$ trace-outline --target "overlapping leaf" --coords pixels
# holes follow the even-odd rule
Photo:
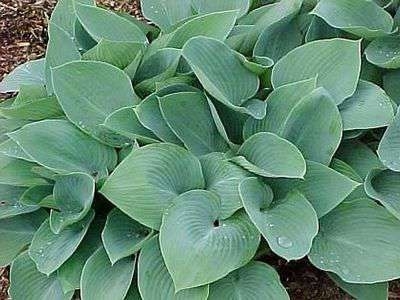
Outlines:
[[[35,263],[32,261],[27,252],[24,252],[12,263],[10,275],[11,283],[9,292],[11,297],[17,300],[21,300],[29,298],[38,299],[57,299],[68,300],[72,298],[73,293],[64,294],[60,282],[55,274],[48,276],[39,272],[36,268]]]
[[[366,198],[361,198],[342,204],[320,220],[321,229],[314,241],[309,257],[310,261],[320,269],[334,272],[347,282],[354,283],[371,283],[382,282],[400,277],[398,256],[400,245],[399,233],[400,221],[390,214],[385,208]],[[379,264],[374,263],[379,259]]]
[[[388,126],[391,123],[394,117],[393,108],[390,98],[386,94],[380,87],[370,82],[364,81],[361,80],[358,84],[357,88],[353,96],[347,99],[341,104],[339,106],[340,113],[342,117],[344,130],[365,129]]]
[[[59,172],[83,172],[91,175],[97,178],[108,175],[108,169],[112,169],[115,165],[117,159],[115,150],[98,142],[80,131],[70,123],[64,120],[47,120],[29,124],[9,135],[14,141],[18,143],[27,154],[40,164],[52,170]],[[26,163],[18,160],[18,164]],[[38,184],[46,182],[40,180]]]
[[[160,245],[166,266],[174,282],[176,291],[201,286],[215,281],[225,276],[232,271],[246,264],[254,255],[260,240],[259,233],[243,211],[238,212],[226,220],[219,220],[218,225],[213,224],[218,221],[221,210],[221,204],[217,195],[207,191],[190,191],[176,198],[173,205],[167,209],[163,216],[163,220],[160,230]],[[192,263],[199,260],[199,264]]]
[[[373,1],[365,0],[321,0],[312,12],[312,13],[324,19],[332,27],[338,28],[361,37],[369,39],[390,34],[393,26],[393,20],[390,14]]]
[[[224,278],[210,285],[210,294],[208,299],[212,300],[227,299],[233,299],[237,300],[242,298],[245,294],[247,299],[260,299],[264,298],[273,299],[289,299],[289,296],[280,281],[278,275],[274,269],[266,264],[261,262],[250,262],[249,264],[231,273]]]
[[[52,71],[53,88],[62,107],[68,119],[83,131],[108,144],[115,146],[119,146],[122,142],[120,137],[111,133],[103,127],[100,126],[105,120],[108,115],[121,108],[131,106],[138,102],[139,100],[133,89],[128,76],[121,70],[111,65],[102,62],[88,61],[82,61],[78,62],[73,62],[60,66]]]
[[[361,64],[360,49],[360,42],[344,39],[334,38],[336,39],[319,40],[311,42],[296,48],[290,52],[280,60],[276,64],[273,69],[271,80],[274,88],[290,83],[311,78],[317,77],[317,85],[325,88],[331,95],[337,104],[342,103],[344,99],[350,97],[355,91],[359,76]]]
[[[208,285],[183,290],[176,292],[172,279],[165,265],[159,245],[158,236],[155,236],[145,244],[142,250],[141,250],[138,262],[138,283],[140,294],[143,300],[182,300],[186,299],[201,300],[208,299],[209,288]]]
[[[242,65],[239,59],[231,49],[223,43],[214,39],[203,37],[194,37],[187,42],[183,48],[182,52],[183,56],[187,61],[203,86],[210,94],[225,105],[237,110],[250,114],[255,114],[250,110],[242,105],[254,96],[259,86],[259,80],[256,75],[252,73]]]
[[[160,109],[165,120],[171,129],[182,141],[189,150],[196,155],[202,155],[213,152],[224,152],[228,150],[227,144],[219,133],[215,124],[208,104],[205,96],[199,93],[187,92],[166,95],[160,99]]]
[[[255,174],[266,177],[302,178],[306,171],[305,161],[301,153],[296,146],[272,133],[262,132],[254,135],[245,141],[238,151],[238,156],[231,158],[232,161]]]
[[[95,182],[93,178],[86,174],[82,173],[74,173],[57,177],[53,193],[57,210],[52,210],[50,214],[50,228],[54,233],[58,234],[68,226],[73,224],[83,219],[90,210],[95,191]]]
[[[92,210],[85,218],[78,223],[66,228],[58,234],[51,231],[49,219],[45,220],[35,234],[29,249],[29,255],[35,263],[39,271],[47,275],[49,275],[58,269],[75,251],[84,237],[94,216],[94,212]]]
[[[123,258],[133,254],[139,250],[153,234],[152,230],[133,220],[117,209],[113,209],[109,214],[102,234],[102,238],[105,249],[112,263],[113,264]]]
[[[400,171],[400,110],[398,110],[394,120],[393,121],[386,130],[379,145],[378,152],[379,157],[383,164],[388,168],[394,171]]]
[[[285,198],[273,201],[273,194],[271,189],[255,178],[244,179],[240,185],[239,189],[244,208],[252,221],[267,241],[271,250],[287,260],[298,259],[305,256],[309,252],[312,242],[318,231],[318,220],[317,215],[312,206],[303,195],[296,191],[289,192]]]
[[[43,209],[29,214],[16,216],[10,218],[0,219],[0,247],[2,250],[0,254],[0,266],[4,267],[10,264],[19,253],[22,252],[31,241],[35,232],[47,216],[47,214]]]
[[[112,265],[105,250],[101,247],[93,253],[93,254],[86,262],[82,271],[81,284],[81,296],[82,300],[93,300],[97,299],[100,300],[113,299],[124,299],[131,284],[132,278],[134,273],[135,257],[128,257],[121,260]]]
[[[196,189],[204,187],[204,181],[199,160],[192,154],[183,148],[172,144],[164,143],[160,143],[143,147],[135,150],[118,166],[105,183],[100,192],[105,196],[124,213],[141,223],[151,228],[158,229],[161,223],[161,218],[164,211],[171,203],[176,196],[189,190]],[[135,172],[131,171],[135,168]]]

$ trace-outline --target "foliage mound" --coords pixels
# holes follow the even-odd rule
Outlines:
[[[285,299],[289,297],[274,269],[261,260],[270,251],[289,261],[307,257],[315,267],[327,272],[338,285],[355,297],[362,299],[387,299],[387,281],[400,278],[400,112],[396,113],[400,98],[400,46],[398,1],[346,0],[283,0],[279,1],[223,0],[142,0],[143,14],[157,26],[142,23],[127,14],[114,13],[98,7],[90,0],[60,0],[49,22],[49,42],[45,58],[28,62],[18,67],[0,83],[0,92],[18,92],[17,96],[0,103],[0,266],[11,265],[11,298],[16,299],[70,299],[78,289],[82,299],[191,299]]]

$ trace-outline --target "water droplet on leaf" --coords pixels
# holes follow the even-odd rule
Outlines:
[[[289,248],[293,246],[293,242],[288,238],[284,236],[281,236],[277,238],[277,241],[278,245],[284,248]]]

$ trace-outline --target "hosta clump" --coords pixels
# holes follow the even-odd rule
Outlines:
[[[387,299],[387,282],[400,277],[400,114],[397,109],[400,99],[400,37],[398,33],[398,1],[344,0],[301,1],[219,0],[166,1],[142,0],[142,12],[154,25],[143,23],[126,14],[111,12],[96,6],[91,0],[60,0],[49,22],[49,42],[45,58],[25,63],[14,70],[0,84],[0,92],[18,92],[15,97],[0,103],[0,266],[12,265],[10,294],[13,299],[71,299],[77,289],[82,299],[285,299],[289,297],[274,269],[262,261],[266,253],[273,253],[289,261],[307,257],[314,266],[327,272],[338,285],[357,298],[370,293],[374,299]]]

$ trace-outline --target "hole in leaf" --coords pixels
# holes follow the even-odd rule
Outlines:
[[[220,225],[220,224],[219,220],[215,220],[213,224],[214,227],[219,227]]]

